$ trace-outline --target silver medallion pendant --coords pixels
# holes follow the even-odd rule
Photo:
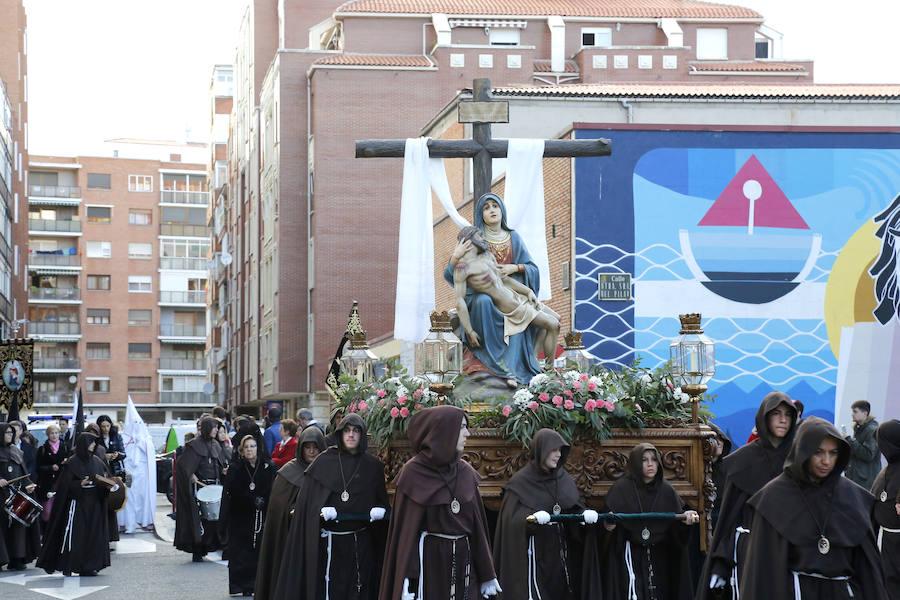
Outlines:
[[[248,486],[250,491],[251,491],[255,490],[256,486],[254,482],[250,482],[249,486]]]
[[[649,540],[651,535],[651,534],[648,528],[644,527],[641,532],[641,538],[645,541]]]
[[[450,504],[450,509],[452,513],[457,514],[460,512],[461,506],[459,502],[456,498],[453,498]]]
[[[825,555],[829,553],[830,549],[830,542],[823,534],[819,539],[817,544],[817,548],[820,554]]]
[[[340,498],[342,502],[348,502],[349,498],[349,494],[345,489],[341,494]]]
[[[888,497],[888,495],[886,491],[882,491],[880,495],[880,501],[882,502],[886,502]]]
[[[557,503],[553,505],[552,509],[553,515],[557,515],[561,514],[561,509],[560,505]]]

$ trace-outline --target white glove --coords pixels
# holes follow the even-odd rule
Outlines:
[[[537,511],[532,515],[535,519],[538,524],[542,525],[546,524],[550,522],[550,516],[548,512],[544,511]]]
[[[712,589],[720,589],[724,588],[727,583],[725,579],[716,574],[712,574],[710,579],[710,583],[709,588]]]
[[[495,595],[503,591],[500,587],[498,581],[496,578],[486,582],[482,583],[480,587],[481,595],[485,598]],[[538,511],[546,514],[548,513],[542,511]]]
[[[373,507],[370,511],[370,522],[372,522],[383,519],[386,513],[385,508],[381,507]]]
[[[324,521],[335,520],[337,517],[337,511],[335,507],[326,506],[321,509],[321,515]]]
[[[593,524],[597,523],[599,516],[597,512],[591,509],[587,509],[582,513],[583,519],[585,524]]]
[[[415,593],[409,592],[409,579],[405,578],[404,580],[402,593],[401,600],[416,600],[416,596]]]

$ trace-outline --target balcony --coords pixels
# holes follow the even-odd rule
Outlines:
[[[160,257],[160,268],[166,270],[182,270],[203,271],[207,270],[207,260],[204,258],[188,257]]]
[[[73,405],[74,401],[74,397],[73,392],[56,392],[36,391],[34,394],[34,402],[40,404],[54,404]]]
[[[211,238],[211,229],[205,226],[185,224],[183,223],[160,223],[160,235],[169,236],[177,236],[196,237]]]
[[[45,302],[81,302],[80,288],[47,288],[29,287],[29,301]]]
[[[162,323],[160,326],[160,337],[183,337],[206,338],[206,329],[204,325],[197,325],[174,323]]]
[[[29,267],[81,267],[81,256],[77,255],[33,252],[28,255],[28,263]]]
[[[173,291],[161,290],[159,304],[175,304],[180,305],[187,304],[206,305],[206,290]]]
[[[80,322],[46,321],[33,321],[28,324],[28,330],[31,335],[56,336],[81,336]]]
[[[160,203],[170,204],[206,205],[208,202],[209,193],[205,191],[166,190],[160,190]]]
[[[189,371],[206,371],[205,361],[202,357],[196,358],[166,357],[159,357],[159,370],[166,370]]]
[[[172,391],[159,391],[159,404],[199,404],[212,406],[214,401],[214,397],[206,395],[202,392]]]
[[[76,357],[69,357],[54,356],[50,357],[35,357],[33,363],[34,371],[55,372],[72,372],[81,371],[81,365],[80,358]]]
[[[40,203],[40,199],[49,199],[72,200],[75,204],[82,199],[81,188],[76,186],[56,186],[34,185],[29,185],[29,189],[28,193],[30,203]]]
[[[75,220],[39,219],[29,218],[29,234],[36,235],[44,234],[69,235],[80,236],[82,231],[82,225],[81,221]]]

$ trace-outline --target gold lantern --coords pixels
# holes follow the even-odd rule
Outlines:
[[[582,341],[582,333],[577,331],[571,331],[564,335],[564,351],[555,362],[555,366],[567,369],[574,368],[581,372],[586,371],[597,359],[585,347]]]
[[[681,389],[691,397],[693,423],[699,422],[698,415],[698,408],[699,396],[708,389],[706,384],[715,373],[714,343],[705,335],[701,326],[701,314],[697,313],[678,315],[681,323],[680,337],[670,344],[670,361],[673,375],[682,382]]]
[[[451,317],[447,311],[438,312],[434,311],[430,314],[431,325],[430,330],[423,341],[416,345],[415,352],[415,373],[425,377],[431,382],[430,389],[436,393],[443,395],[447,394],[453,388],[452,381],[460,374],[462,366],[462,342],[453,332],[451,325]]]

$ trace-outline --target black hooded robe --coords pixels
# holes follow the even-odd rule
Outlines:
[[[208,437],[215,423],[214,419],[208,417],[201,420],[201,434],[189,442],[175,462],[176,476],[176,529],[174,539],[174,545],[177,549],[197,555],[202,555],[222,548],[216,523],[201,518],[198,502],[196,498],[196,485],[191,482],[191,476],[196,474],[201,483],[220,482],[222,470],[225,466],[218,441]]]
[[[409,580],[409,591],[422,600],[447,600],[450,596],[451,585],[455,585],[455,600],[480,600],[480,584],[496,579],[490,551],[485,511],[478,491],[479,475],[467,462],[463,461],[457,447],[461,426],[466,416],[461,408],[450,406],[437,406],[417,412],[409,421],[408,438],[417,454],[404,465],[396,480],[396,489],[381,583],[380,600],[401,600],[404,578]],[[459,513],[452,512],[454,497],[459,502]]]
[[[724,598],[732,596],[732,580],[740,581],[753,512],[746,502],[767,483],[781,473],[797,427],[797,412],[792,401],[785,393],[775,391],[766,395],[760,405],[755,417],[755,424],[759,437],[721,460],[721,469],[725,472],[722,488],[717,481],[717,501],[721,498],[712,540],[698,585],[697,600],[716,598],[715,592],[709,589],[711,575],[716,574],[727,582],[719,594]],[[783,403],[794,412],[793,422],[786,436],[776,448],[771,442],[772,436],[768,427],[767,415]]]
[[[290,527],[294,506],[304,478],[304,473],[309,464],[303,460],[303,445],[308,442],[315,443],[321,453],[326,449],[324,434],[316,426],[304,430],[300,437],[294,458],[286,463],[277,473],[270,495],[259,555],[256,577],[255,598],[259,600],[268,600],[273,597],[284,554],[284,549]]]
[[[888,462],[876,478],[871,491],[875,498],[873,517],[876,537],[880,551],[882,568],[884,573],[886,589],[891,600],[900,600],[900,517],[895,510],[895,504],[900,502],[900,421],[893,419],[882,423],[877,431],[877,442],[880,451]]]
[[[635,579],[634,591],[638,600],[690,600],[694,594],[686,546],[690,528],[683,523],[672,521],[625,521],[617,524],[605,561],[604,599],[629,600],[630,575],[628,565],[630,559]],[[610,511],[622,513],[663,512],[682,513],[687,507],[672,486],[663,477],[662,461],[658,451],[651,443],[641,443],[630,452],[625,475],[614,484],[606,496],[606,504]],[[657,453],[658,469],[655,478],[649,483],[643,483],[642,456],[648,450]],[[645,528],[651,533],[647,540],[643,539],[642,532]],[[651,567],[653,589],[651,590]]]
[[[75,451],[60,471],[55,486],[55,496],[42,551],[36,565],[51,574],[58,570],[67,573],[89,573],[110,566],[110,558],[108,534],[107,504],[108,490],[100,484],[82,485],[83,478],[95,475],[106,476],[106,466],[100,458],[88,451],[91,442],[96,442],[97,438],[89,433],[81,433],[76,437]]]
[[[806,417],[799,427],[782,473],[748,501],[754,512],[740,590],[740,598],[774,600],[848,600],[888,600],[870,519],[874,498],[866,491],[841,475],[849,460],[850,448],[833,425],[817,417]],[[808,461],[825,437],[832,437],[837,443],[839,457],[830,475],[821,481],[814,481],[807,472]],[[823,554],[820,549],[822,535],[828,540],[828,552]],[[799,586],[799,597],[794,591]]]
[[[40,551],[40,535],[39,526],[37,522],[27,527],[10,518],[4,509],[3,504],[14,490],[24,488],[26,484],[33,483],[36,476],[32,474],[32,478],[20,480],[0,489],[0,566],[17,562],[23,565],[33,561]],[[24,456],[21,450],[14,445],[2,446],[3,437],[6,429],[12,427],[6,423],[0,423],[0,478],[10,480],[28,473]],[[33,493],[32,497],[37,499],[37,493]]]
[[[338,445],[330,447],[316,458],[307,470],[294,510],[274,598],[281,600],[320,600],[326,597],[326,585],[329,600],[374,600],[377,596],[384,549],[384,521],[369,523],[368,516],[372,507],[390,508],[384,478],[384,465],[379,459],[367,452],[366,425],[357,414],[350,414],[342,420],[334,435]],[[356,453],[350,453],[343,447],[342,432],[347,425],[359,426],[363,432]],[[353,513],[367,516],[364,521],[322,521],[320,515],[322,507],[335,507],[338,513]],[[345,488],[349,496],[345,503],[340,497]]]
[[[572,476],[563,469],[571,447],[558,433],[550,429],[542,429],[534,434],[531,446],[531,462],[511,477],[504,490],[494,541],[493,556],[504,598],[508,600],[526,600],[539,597],[557,600],[573,600],[578,597],[581,582],[580,555],[580,525],[568,523],[529,524],[525,518],[538,511],[545,511],[553,515],[555,505],[564,513],[581,513],[585,508]],[[548,455],[557,448],[562,452],[557,467],[549,471],[543,466]]]

